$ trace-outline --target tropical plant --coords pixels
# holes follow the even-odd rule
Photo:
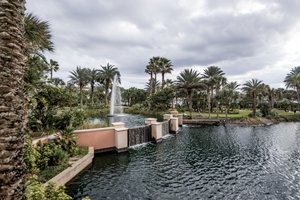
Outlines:
[[[52,41],[51,42],[52,35],[51,35],[49,23],[47,21],[43,21],[36,16],[35,16],[31,13],[27,14],[26,13],[25,20],[25,42],[26,50],[28,54],[34,54],[41,55],[40,52],[44,52],[45,50],[52,51],[54,50],[54,45]]]
[[[70,72],[72,74],[68,77],[72,80],[68,81],[71,83],[79,86],[80,94],[80,105],[82,109],[83,103],[83,89],[87,84],[89,80],[88,73],[88,69],[86,68],[82,68],[79,66],[77,66],[76,70],[74,70]]]
[[[54,79],[53,77],[51,82],[57,87],[61,86],[60,87],[67,85],[66,84],[61,78],[55,77]]]
[[[148,99],[149,110],[161,111],[165,111],[169,108],[170,108],[171,103],[174,97],[173,90],[174,89],[169,88],[165,88],[159,91],[154,94],[150,95]]]
[[[0,13],[1,34],[0,35],[0,47],[1,51],[0,56],[0,67],[1,65],[0,78],[1,118],[0,133],[0,158],[1,162],[0,167],[0,199],[24,199],[24,168],[23,161],[24,135],[26,124],[26,115],[24,89],[24,68],[25,64],[24,45],[24,5],[25,1],[21,0],[17,1],[9,1],[1,0]]]
[[[48,69],[50,73],[50,81],[52,81],[53,75],[53,70],[55,72],[59,69],[59,65],[57,61],[50,59],[50,61],[48,65]]]
[[[98,80],[99,82],[99,77],[98,70],[94,69],[88,69],[88,77],[91,89],[90,96],[91,103],[93,106],[94,102],[94,95],[95,85]]]
[[[235,97],[238,95],[236,89],[240,86],[236,83],[238,82],[231,82],[229,83],[223,87],[221,91],[216,95],[216,97],[220,103],[226,107],[225,111],[226,119],[227,119],[229,111],[233,102]]]
[[[298,67],[294,67],[290,72],[290,73],[287,74],[284,81],[286,83],[286,87],[289,88],[293,88],[295,89],[297,93],[298,105],[298,109],[300,109],[300,66],[296,66]]]
[[[153,83],[157,83],[158,82],[157,79],[157,74],[160,73],[160,67],[159,69],[160,61],[160,57],[154,57],[150,58],[149,62],[147,67],[148,67],[151,72],[154,76],[153,81]],[[153,88],[152,89],[152,93],[155,93],[157,91],[155,87]],[[151,78],[150,80],[152,80]]]
[[[200,75],[196,70],[190,69],[185,69],[185,70],[181,72],[177,78],[176,84],[179,89],[184,89],[184,90],[186,93],[188,102],[188,106],[190,114],[191,117],[192,107],[192,99],[193,93],[195,89],[200,87],[201,86],[200,79]]]
[[[172,66],[173,66],[171,62],[171,61],[166,58],[162,57],[160,57],[159,64],[159,72],[161,73],[162,79],[162,88],[164,88],[165,84],[165,74],[170,73],[171,73],[173,69]]]
[[[105,105],[109,104],[108,103],[108,99],[109,89],[113,80],[115,76],[117,76],[117,80],[120,84],[120,73],[116,67],[115,66],[108,63],[107,64],[106,66],[101,66],[101,69],[99,71],[99,76],[101,81],[104,85],[105,91]]]
[[[243,84],[244,87],[241,89],[245,92],[251,97],[252,101],[252,116],[255,117],[256,117],[256,111],[257,101],[257,97],[260,92],[262,89],[262,81],[256,79],[252,79]]]
[[[26,189],[25,193],[26,199],[31,200],[71,200],[72,198],[68,195],[66,194],[64,190],[65,190],[64,186],[58,186],[53,182],[49,182],[45,188],[44,184],[38,181],[38,177],[34,175],[35,176],[32,176],[26,184]]]
[[[215,88],[217,94],[220,88],[222,84],[223,86],[226,82],[226,78],[224,77],[225,73],[219,67],[215,66],[211,66],[206,69],[204,69],[204,74],[203,72],[202,77],[206,86],[207,90],[208,109],[209,117],[210,117],[212,107],[211,100],[212,96],[213,98],[213,92]]]
[[[69,127],[62,131],[61,132],[59,142],[59,143],[64,151],[68,152],[69,155],[72,156],[76,155],[79,149],[78,148],[76,141],[76,137],[73,132],[74,130],[73,128],[69,128]]]

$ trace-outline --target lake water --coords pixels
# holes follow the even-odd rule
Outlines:
[[[140,145],[130,149],[128,153],[118,154],[114,153],[97,155],[94,160],[92,165],[67,185],[67,192],[77,200],[87,195],[94,199],[205,199],[300,199],[300,123],[280,123],[280,124],[264,127],[242,127],[230,125],[225,127],[221,126],[183,126],[177,134],[164,138],[163,143]]]

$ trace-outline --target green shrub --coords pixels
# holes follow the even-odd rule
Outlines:
[[[262,117],[266,117],[270,115],[271,111],[270,105],[267,103],[261,103],[259,106],[261,114],[262,114]]]
[[[33,176],[26,184],[25,197],[29,200],[71,200],[72,198],[64,192],[64,186],[58,186],[54,183],[53,182],[49,182],[47,186],[45,188],[44,186],[40,181],[39,183],[37,176]]]
[[[41,156],[41,155],[32,145],[32,140],[30,136],[29,135],[25,135],[24,155],[25,168],[25,172],[28,173],[32,173],[34,174],[38,172],[39,170],[37,163]]]

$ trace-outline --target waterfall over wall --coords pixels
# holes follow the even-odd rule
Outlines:
[[[146,143],[150,141],[151,141],[151,126],[149,125],[148,126],[140,127],[139,127],[128,129],[128,146],[132,146],[138,144]]]
[[[169,134],[170,130],[170,125],[169,121],[165,121],[163,122],[162,123],[162,136],[164,136],[168,134]]]

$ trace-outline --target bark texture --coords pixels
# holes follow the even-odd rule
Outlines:
[[[24,142],[23,138],[25,127],[24,82],[23,82],[25,58],[24,53],[24,0],[0,0],[0,199],[24,199],[23,153],[23,148]]]

